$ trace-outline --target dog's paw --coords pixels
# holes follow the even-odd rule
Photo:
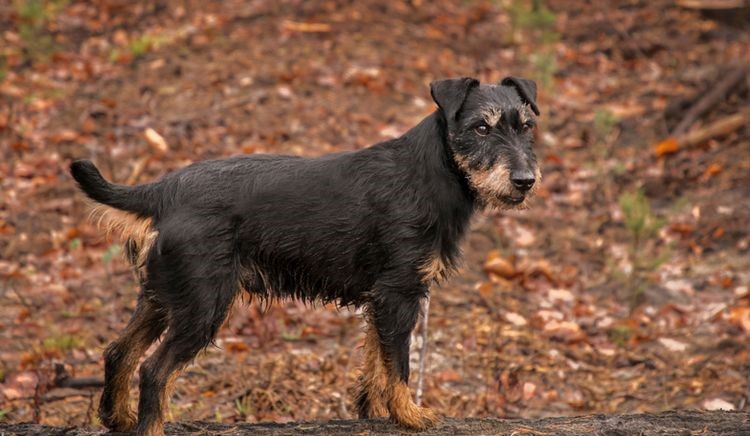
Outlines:
[[[418,430],[423,430],[434,426],[440,422],[440,416],[431,409],[426,407],[421,407],[409,402],[409,405],[397,411],[394,410],[391,415],[394,420],[399,424],[405,427]]]
[[[135,428],[137,420],[135,415],[131,412],[120,415],[100,416],[100,419],[103,425],[112,432],[121,432],[125,433],[130,432]]]

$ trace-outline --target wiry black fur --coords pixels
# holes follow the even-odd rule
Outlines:
[[[255,155],[195,163],[153,183],[131,187],[108,183],[90,161],[75,161],[71,166],[72,175],[89,197],[104,204],[150,219],[158,234],[146,258],[142,298],[168,314],[169,330],[159,350],[141,368],[141,396],[138,431],[146,431],[158,407],[163,407],[155,392],[163,387],[164,367],[180,368],[213,339],[240,288],[263,298],[290,297],[306,300],[334,301],[342,305],[365,306],[378,332],[385,358],[402,381],[408,382],[409,335],[416,322],[421,300],[429,291],[420,268],[436,256],[449,267],[455,264],[471,215],[481,203],[464,172],[456,163],[456,153],[474,157],[471,165],[490,167],[501,153],[482,142],[483,149],[455,141],[471,129],[474,101],[492,101],[510,108],[525,99],[534,99],[513,84],[480,89],[477,81],[468,78],[432,83],[432,93],[440,108],[402,136],[361,150],[311,158],[270,155]]]

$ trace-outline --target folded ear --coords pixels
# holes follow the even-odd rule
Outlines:
[[[463,104],[470,90],[474,87],[479,85],[479,81],[475,79],[467,77],[441,80],[431,82],[430,86],[432,98],[442,111],[449,122],[454,121],[456,116]]]
[[[501,85],[514,87],[524,103],[528,104],[536,115],[540,115],[540,112],[537,105],[536,105],[537,89],[536,83],[533,81],[511,76],[505,78],[501,81]]]

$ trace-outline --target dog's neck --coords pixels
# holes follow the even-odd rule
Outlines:
[[[457,197],[466,202],[471,203],[473,209],[479,206],[474,190],[469,183],[467,176],[457,163],[452,149],[448,143],[448,129],[443,114],[438,110],[425,118],[418,124],[404,134],[400,139],[407,145],[400,149],[412,156],[419,165],[415,165],[413,170],[418,171],[423,168],[428,175],[439,175],[443,177],[427,179],[432,182],[439,180],[451,181],[447,184],[456,191]]]
[[[456,164],[449,146],[446,142],[447,132],[442,114],[437,111],[428,116],[402,136],[394,141],[395,148],[400,155],[398,161],[404,163],[404,170],[414,182],[420,185],[430,202],[425,206],[431,210],[425,212],[434,224],[436,248],[449,265],[454,265],[458,255],[458,243],[465,234],[471,217],[478,208],[477,198],[470,186],[466,177]]]

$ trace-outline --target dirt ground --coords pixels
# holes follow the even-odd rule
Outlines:
[[[125,325],[134,307],[137,287],[116,239],[106,238],[87,217],[87,206],[66,171],[71,159],[92,158],[109,178],[122,183],[143,183],[194,161],[245,153],[288,153],[312,156],[362,147],[401,134],[435,109],[427,84],[437,78],[469,75],[491,83],[511,74],[535,79],[540,86],[537,146],[545,178],[531,210],[511,213],[485,212],[474,221],[459,274],[432,291],[424,401],[446,416],[532,418],[600,413],[657,412],[676,409],[749,410],[750,334],[750,83],[745,74],[678,134],[673,133],[702,97],[750,64],[750,35],[747,11],[704,11],[686,8],[671,0],[599,2],[451,1],[243,0],[222,1],[15,0],[0,7],[0,423],[34,422],[53,425],[96,425],[97,388],[63,387],[59,373],[77,380],[102,377],[101,352]],[[354,417],[351,400],[364,340],[358,312],[284,301],[266,308],[238,304],[216,342],[178,379],[171,409],[172,420],[238,422],[348,419]],[[744,116],[744,122],[692,142],[686,137]],[[416,369],[420,339],[416,335],[412,363]]]

